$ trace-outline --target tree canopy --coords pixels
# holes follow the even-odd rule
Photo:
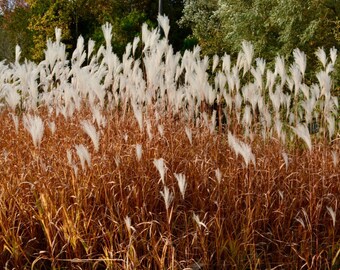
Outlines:
[[[309,55],[313,54],[318,47],[330,48],[334,46],[339,47],[339,25],[340,1],[334,0],[224,0],[213,0],[209,1],[199,0],[184,0],[184,14],[181,20],[181,24],[191,26],[194,34],[199,41],[203,51],[208,54],[223,53],[227,51],[231,53],[236,53],[240,48],[242,41],[246,40],[252,42],[258,55],[267,59],[273,59],[277,54],[284,55],[290,55],[295,48],[299,48],[304,51]]]
[[[46,39],[54,37],[54,30],[57,27],[62,29],[62,40],[66,45],[69,51],[74,50],[79,35],[83,36],[85,40],[92,39],[100,44],[104,39],[101,29],[102,25],[107,22],[111,23],[113,27],[113,32],[112,45],[115,52],[119,55],[124,53],[126,44],[132,41],[134,37],[140,34],[142,24],[146,22],[151,26],[157,26],[158,5],[156,1],[150,0],[39,0],[2,0],[0,3],[0,38],[1,36],[0,46],[3,50],[0,53],[0,59],[14,60],[14,48],[17,43],[22,47],[22,56],[38,61],[43,58]],[[181,17],[184,4],[182,0],[164,0],[164,12],[170,19],[172,31],[170,38],[175,49],[179,50],[182,48],[184,40],[190,31],[188,28],[179,28],[177,22]]]
[[[204,54],[212,55],[216,54],[221,55],[226,52],[232,55],[238,52],[244,40],[249,41],[254,45],[256,55],[269,60],[274,58],[279,54],[288,58],[296,47],[307,53],[308,57],[312,57],[319,46],[327,50],[335,46],[339,50],[340,34],[340,1],[335,0],[197,0],[164,0],[164,13],[169,17],[171,25],[170,41],[177,51],[189,48],[198,43],[201,47]],[[145,22],[154,27],[157,23],[158,5],[157,1],[149,0],[0,0],[0,59],[12,60],[14,56],[14,48],[16,44],[20,44],[22,51],[22,56],[38,61],[43,57],[46,40],[54,37],[54,30],[56,26],[62,29],[62,40],[70,51],[74,49],[79,35],[83,36],[85,40],[93,39],[98,44],[102,43],[104,39],[100,26],[106,22],[110,22],[113,27],[112,47],[119,56],[123,54],[127,43],[132,41],[134,37],[140,34],[142,24]]]
[[[293,51],[297,48],[306,53],[308,60],[307,72],[312,74],[316,72],[315,66],[318,62],[315,53],[319,48],[323,48],[327,51],[334,47],[339,50],[340,40],[340,0],[212,0],[208,1],[200,0],[184,0],[183,15],[179,24],[191,27],[194,36],[200,44],[203,53],[211,56],[215,54],[222,56],[225,52],[235,57],[240,50],[243,41],[248,41],[253,44],[256,57],[260,57],[266,59],[269,66],[274,64],[276,56],[280,55],[289,61],[293,59]],[[336,82],[340,80],[340,72],[339,61],[337,61],[333,75]]]

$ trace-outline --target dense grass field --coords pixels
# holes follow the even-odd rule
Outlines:
[[[20,60],[20,49],[17,47],[17,62],[10,64],[2,62],[0,66],[0,264],[5,269],[340,269],[340,233],[338,204],[340,199],[340,146],[338,97],[332,95],[334,88],[331,77],[336,58],[336,49],[331,50],[329,58],[321,48],[316,54],[321,63],[315,82],[309,82],[305,77],[306,56],[299,50],[294,51],[294,63],[286,68],[283,58],[277,57],[274,71],[266,68],[265,59],[253,59],[252,45],[244,42],[238,58],[233,61],[227,56],[211,59],[200,56],[198,47],[182,56],[173,52],[167,41],[168,25],[165,17],[159,17],[166,38],[161,39],[158,30],[142,29],[142,52],[139,58],[134,55],[139,41],[136,37],[121,61],[114,55],[110,46],[110,25],[103,26],[106,43],[95,54],[91,40],[86,51],[81,37],[73,55],[67,56],[57,30],[55,42],[48,41],[45,60],[38,64]]]

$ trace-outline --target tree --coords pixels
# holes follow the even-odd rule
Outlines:
[[[32,59],[37,60],[42,59],[47,38],[53,38],[54,34],[54,29],[57,27],[62,29],[62,40],[67,45],[67,49],[71,51],[75,48],[79,34],[82,35],[87,41],[90,37],[99,43],[103,41],[103,35],[101,31],[101,25],[109,21],[113,26],[113,47],[119,55],[124,52],[126,44],[133,39],[136,34],[140,32],[141,24],[147,20],[147,16],[144,10],[148,10],[148,6],[152,2],[148,0],[139,1],[135,0],[99,0],[95,1],[89,0],[26,0],[31,10],[30,24],[29,27],[33,32],[34,47],[32,49]]]
[[[192,38],[196,38],[198,42],[202,48],[203,52],[207,54],[213,54],[221,52],[225,49],[225,45],[223,41],[223,34],[221,30],[221,21],[218,15],[219,4],[218,0],[204,1],[206,0],[184,0],[183,16],[178,23],[183,27],[190,27],[193,33]]]
[[[30,16],[29,9],[24,1],[19,0],[15,1],[0,1],[0,8],[1,12],[0,19],[0,60],[6,59],[10,61],[14,61],[15,47],[16,45],[20,45],[22,52],[22,57],[28,57],[30,53],[30,48],[32,45],[32,32],[28,29]]]
[[[69,43],[71,38],[70,31],[70,14],[71,10],[70,8],[71,2],[67,0],[27,0],[30,10],[29,28],[33,33],[33,40],[34,44],[31,50],[31,58],[34,60],[41,60],[43,57],[47,38],[54,38],[55,29],[56,27],[62,29],[62,36],[65,43]]]
[[[113,49],[118,55],[122,55],[128,42],[132,42],[135,36],[140,35],[142,24],[146,22],[153,27],[157,26],[158,5],[157,1],[150,0],[38,0],[0,0],[0,33],[1,37],[0,46],[1,50],[0,55],[0,59],[6,58],[13,59],[14,55],[14,48],[17,43],[22,46],[23,56],[35,61],[39,61],[43,59],[47,39],[53,39],[56,27],[61,28],[62,32],[62,42],[66,44],[67,51],[71,53],[76,45],[79,35],[82,35],[85,40],[93,39],[96,43],[98,48],[104,41],[101,26],[107,22],[111,23],[113,27],[113,32],[112,45]],[[177,20],[182,16],[183,0],[163,0],[163,9],[165,14],[169,17],[171,25],[170,40],[176,50],[180,50],[183,46],[183,41],[190,32],[190,29],[180,29],[177,24]]]
[[[226,48],[233,52],[237,52],[243,40],[252,41],[257,55],[268,60],[268,64],[272,66],[275,55],[283,55],[287,60],[291,60],[293,49],[298,48],[306,53],[308,59],[307,72],[309,79],[315,78],[313,74],[318,71],[314,67],[319,63],[314,54],[319,47],[323,47],[327,51],[334,46],[339,49],[339,40],[337,40],[335,29],[339,8],[334,4],[339,1],[329,0],[287,0],[283,1],[279,0],[255,0],[251,1],[243,0],[220,0],[219,16],[222,26],[222,31],[225,33],[224,40],[227,44]],[[338,82],[339,73],[337,68],[333,78]]]
[[[339,1],[335,0],[288,0],[284,1],[278,0],[218,0],[207,1],[199,0],[195,1],[191,0],[185,0],[184,14],[181,20],[182,24],[188,24],[192,27],[194,36],[196,36],[205,53],[222,53],[226,51],[230,53],[236,53],[239,49],[243,40],[247,40],[252,42],[258,55],[268,59],[273,59],[277,54],[286,55],[290,55],[293,50],[298,47],[309,55],[312,55],[318,47],[323,47],[328,48],[339,45],[336,38],[334,30],[340,9]]]

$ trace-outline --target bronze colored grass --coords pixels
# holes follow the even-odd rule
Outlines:
[[[40,147],[34,147],[30,134],[24,129],[21,117],[18,134],[9,113],[3,111],[0,117],[0,264],[7,269],[224,269],[338,269],[340,265],[340,232],[338,207],[340,196],[340,167],[333,164],[332,151],[340,152],[340,138],[335,138],[332,143],[314,141],[312,152],[297,146],[288,150],[274,138],[264,141],[257,137],[251,145],[256,160],[256,168],[252,163],[246,168],[241,156],[237,157],[227,144],[227,133],[212,133],[206,128],[192,125],[164,114],[159,121],[164,127],[163,137],[159,134],[155,117],[150,116],[153,138],[149,138],[146,131],[141,132],[132,112],[127,113],[124,120],[117,112],[104,113],[107,119],[107,126],[98,130],[100,134],[99,149],[96,153],[91,140],[81,128],[81,120],[92,120],[91,112],[84,109],[66,121],[62,116],[50,117],[44,112],[38,113],[45,122],[45,131]],[[153,160],[163,158],[167,167],[165,184],[175,196],[167,212],[160,192],[164,189]],[[74,147],[78,144],[86,145],[91,154],[91,167],[83,171]],[[182,173],[186,176],[187,185],[184,200],[181,195],[174,173]],[[70,148],[78,173],[68,163],[67,152]],[[47,127],[47,121],[56,121],[56,131],[53,135]],[[142,159],[138,161],[135,150],[136,143],[142,146]],[[192,146],[185,132],[185,125],[192,129]],[[287,170],[281,152],[287,152],[289,159]],[[222,174],[221,183],[217,181],[215,173],[218,168]],[[336,213],[334,222],[330,210]]]

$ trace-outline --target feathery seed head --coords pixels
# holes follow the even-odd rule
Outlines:
[[[328,206],[326,207],[328,212],[330,215],[332,219],[333,227],[335,227],[336,219],[336,210],[334,211],[332,207],[328,207]]]
[[[43,137],[44,129],[44,125],[42,120],[39,116],[35,115],[36,116],[29,115],[25,115],[23,118],[24,126],[26,130],[30,133],[35,147],[40,147],[41,142]]]
[[[185,175],[183,174],[179,174],[175,173],[174,175],[178,183],[179,188],[183,199],[184,201],[185,191],[187,186],[186,179]]]
[[[165,185],[163,191],[160,191],[162,197],[163,197],[166,209],[168,212],[171,203],[174,197],[174,196],[172,192],[171,193],[168,187],[166,186]]]
[[[218,184],[220,184],[222,179],[222,173],[218,167],[215,171],[215,176],[217,180]]]
[[[91,124],[88,120],[84,120],[80,122],[82,123],[81,124],[82,128],[84,131],[90,138],[91,139],[94,146],[95,151],[98,152],[99,148],[99,142],[100,136],[99,132],[96,131],[96,129],[93,124]]]
[[[327,122],[329,138],[331,139],[335,132],[335,123],[336,125],[335,119],[332,114],[329,114],[326,118],[326,122]]]
[[[299,92],[301,84],[302,77],[301,75],[301,71],[298,65],[294,63],[290,67],[290,72],[292,77],[292,81],[294,86],[295,92],[295,96],[297,96]]]
[[[53,136],[53,134],[54,134],[56,130],[56,126],[55,122],[51,121],[53,122],[48,122],[48,126]]]
[[[91,167],[91,159],[90,154],[87,149],[83,144],[80,144],[75,146],[76,150],[76,152],[80,160],[82,169],[84,172],[86,169],[86,165],[85,165],[86,163],[88,167]]]
[[[135,229],[131,224],[131,218],[128,216],[127,215],[124,219],[125,224],[129,234],[131,237],[131,232],[134,231],[135,231]]]
[[[134,57],[135,53],[135,52],[140,41],[140,38],[139,37],[135,37],[133,41],[132,50],[132,54]]]
[[[73,164],[72,155],[72,151],[69,149],[67,149],[67,156],[68,164],[71,166],[75,165]]]
[[[230,55],[226,54],[224,54],[224,56],[222,58],[222,68],[223,72],[228,73],[226,74],[230,73],[231,65],[231,59]]]
[[[256,58],[256,65],[259,70],[260,70],[262,76],[263,74],[264,76],[266,65],[266,60],[262,58]]]
[[[202,226],[203,227],[207,230],[208,229],[206,225],[206,224],[203,223],[199,218],[199,216],[194,213],[193,214],[193,219],[196,223],[198,226],[200,230]]]
[[[307,125],[302,124],[298,123],[296,127],[292,127],[293,130],[295,134],[305,142],[311,152],[312,149],[312,144],[310,135],[309,130],[307,126]]]
[[[278,73],[279,74],[284,85],[286,77],[285,61],[283,57],[281,56],[277,56],[275,59],[275,73],[274,71],[275,77]]]
[[[230,131],[228,131],[228,144],[235,153],[237,157],[240,153],[241,154],[245,162],[247,168],[249,163],[251,160],[255,167],[255,157],[251,150],[250,146],[240,141],[235,137],[232,135]]]
[[[326,67],[327,62],[327,58],[326,53],[323,48],[321,48],[319,47],[315,53],[315,54],[320,62],[321,62],[324,68]]]
[[[112,25],[108,22],[103,25],[102,24],[102,29],[106,44],[106,49],[109,51],[111,51],[112,45],[111,47],[112,31]]]
[[[214,72],[219,62],[219,58],[218,55],[214,55],[213,58],[212,72]]]
[[[159,24],[163,30],[164,32],[165,38],[168,39],[168,36],[170,28],[169,18],[166,16],[158,15],[158,18],[157,19]]]
[[[321,91],[320,96],[326,96],[324,97],[330,96],[330,94],[332,82],[330,75],[325,71],[321,71],[317,73],[316,76],[318,80]]]
[[[92,54],[94,50],[95,45],[95,41],[94,41],[91,39],[89,39],[88,42],[88,55],[87,53],[88,61],[92,55]]]
[[[132,105],[133,111],[135,118],[137,121],[140,131],[141,133],[143,130],[143,114],[141,109],[133,102]]]
[[[293,54],[295,62],[297,65],[302,76],[304,77],[305,72],[306,68],[307,62],[306,54],[305,53],[301,51],[298,48],[293,51]]]
[[[12,110],[14,111],[20,102],[21,97],[15,89],[5,89],[7,90],[5,96],[5,98],[6,102],[11,109]]]
[[[330,50],[330,57],[333,65],[335,65],[335,64],[337,57],[337,49],[334,47],[333,46]]]
[[[142,149],[142,145],[140,144],[136,144],[135,148],[136,146],[136,152],[137,160],[140,161],[142,157],[142,151],[143,153]]]
[[[250,69],[254,54],[254,48],[251,42],[247,41],[243,41],[242,44],[242,50],[244,54],[246,67],[245,65],[246,72],[247,71]]]
[[[157,169],[159,173],[161,178],[160,178],[164,186],[165,184],[165,174],[167,169],[164,163],[164,159],[160,158],[161,159],[154,159],[153,163],[156,168]]]

